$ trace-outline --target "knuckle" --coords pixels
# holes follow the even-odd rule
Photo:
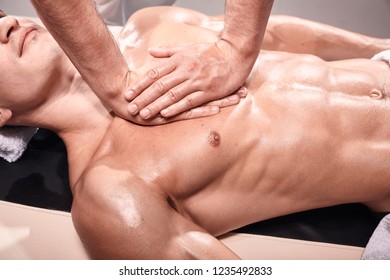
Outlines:
[[[228,103],[229,102],[225,99],[221,99],[223,100],[219,100],[218,102],[215,103],[219,106],[226,106]]]
[[[152,69],[148,71],[147,76],[151,79],[155,80],[159,78],[159,71],[156,69]]]
[[[177,92],[175,90],[171,89],[170,89],[167,94],[168,94],[168,97],[171,101],[176,102],[179,100],[179,96]]]
[[[158,113],[160,110],[159,106],[153,103],[151,105],[150,103],[147,107],[151,113],[152,114]]]
[[[193,114],[193,110],[189,110],[183,113],[184,115],[183,114],[184,119],[191,119]]]
[[[192,60],[188,62],[187,63],[187,68],[188,72],[195,72],[199,70],[199,62]]]
[[[195,104],[194,99],[189,96],[188,96],[184,98],[185,103],[191,108],[195,107]]]
[[[160,92],[164,92],[165,86],[163,82],[159,80],[160,81],[156,81],[154,85],[155,88]]]
[[[139,106],[137,107],[142,107],[146,105],[148,102],[146,99],[140,96],[141,97],[136,98],[138,99],[133,102],[135,103]]]
[[[142,87],[140,82],[138,82],[132,86],[132,90],[135,92],[137,92],[141,91]]]

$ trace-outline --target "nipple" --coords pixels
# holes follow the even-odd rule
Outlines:
[[[220,145],[221,139],[221,138],[218,132],[214,131],[211,131],[208,137],[208,142],[212,145],[210,146],[217,147]]]

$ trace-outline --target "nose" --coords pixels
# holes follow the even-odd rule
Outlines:
[[[16,31],[19,26],[19,23],[16,18],[8,16],[7,16],[0,18],[0,41],[2,44],[6,44],[8,43],[13,32]]]

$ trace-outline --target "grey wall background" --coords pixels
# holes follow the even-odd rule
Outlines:
[[[275,0],[273,10],[273,14],[285,14],[298,16],[330,24],[354,31],[374,36],[390,38],[390,0]],[[178,0],[176,4],[178,6],[195,9],[208,14],[222,14],[224,11],[225,0]],[[10,14],[30,16],[36,16],[29,0],[0,0],[0,9],[4,10]]]

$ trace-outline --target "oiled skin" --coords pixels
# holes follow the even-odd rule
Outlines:
[[[101,126],[107,131],[89,147],[93,159],[76,159],[87,162],[82,170],[75,170],[80,166],[72,163],[72,148],[69,144],[71,181],[74,195],[73,216],[76,227],[86,247],[94,258],[150,258],[154,259],[179,258],[236,258],[234,254],[214,237],[250,223],[299,211],[344,203],[363,202],[381,211],[390,211],[389,195],[390,169],[389,91],[389,71],[387,63],[362,59],[327,62],[313,55],[301,55],[281,52],[263,51],[246,85],[250,94],[236,106],[225,108],[214,117],[178,122],[156,127],[138,126],[116,117],[108,118]],[[141,11],[130,19],[121,36],[121,47],[130,66],[139,67],[152,60],[147,54],[147,48],[152,45],[180,42],[214,40],[217,33],[210,29],[213,19],[190,11],[165,8],[160,10],[155,8]]]

